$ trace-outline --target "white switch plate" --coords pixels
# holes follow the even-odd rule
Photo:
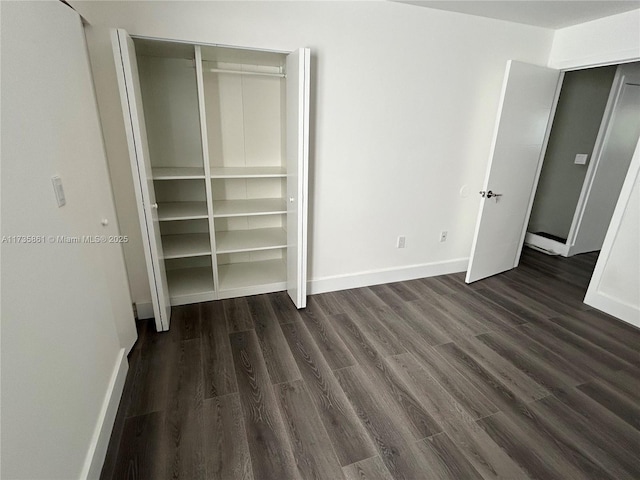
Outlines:
[[[581,165],[585,165],[587,161],[588,155],[589,154],[577,154],[575,157],[574,163],[577,164]]]
[[[51,178],[58,205],[58,207],[62,207],[66,204],[66,200],[63,187],[61,178],[56,175]]]
[[[397,248],[405,248],[406,244],[406,237],[404,236],[398,236],[397,241]]]

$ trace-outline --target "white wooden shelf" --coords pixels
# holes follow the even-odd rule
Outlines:
[[[162,236],[162,242],[165,259],[182,258],[209,255],[211,254],[211,247],[210,238],[208,233],[195,233],[193,234],[175,234]]]
[[[268,261],[245,262],[219,265],[219,273],[220,291],[227,291],[247,289],[263,286],[286,286],[286,270],[285,263],[281,260],[266,260]]]
[[[208,218],[207,206],[206,202],[176,202],[158,203],[158,216],[160,221],[165,221],[182,220]]]
[[[159,167],[152,169],[152,178],[155,180],[171,180],[194,179],[204,179],[205,177],[204,168],[198,167]]]
[[[283,228],[262,228],[260,229],[239,230],[231,231],[222,231],[216,232],[216,246],[218,254],[234,253],[251,251],[275,249],[280,248],[286,248],[287,237],[286,232]]]
[[[167,278],[169,290],[169,294],[172,305],[177,305],[207,301],[215,299],[212,271],[210,267],[197,267],[193,268],[187,268],[167,270]]]
[[[284,199],[280,198],[270,198],[266,199],[254,199],[232,200],[214,200],[213,205],[213,214],[214,218],[219,217],[228,217],[245,216],[260,215],[279,214],[286,213],[286,208]]]
[[[286,177],[286,169],[283,167],[211,167],[211,178],[217,179],[232,178],[263,178]]]

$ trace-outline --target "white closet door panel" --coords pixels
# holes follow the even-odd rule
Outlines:
[[[133,40],[124,30],[118,29],[113,35],[114,53],[125,126],[134,181],[134,185],[141,227],[143,231],[143,243],[151,289],[152,299],[157,331],[169,330],[171,311],[167,278],[164,264],[157,205],[155,197],[146,128],[144,119],[140,81]]]
[[[302,48],[287,56],[286,67],[287,74],[286,89],[286,124],[287,198],[287,291],[297,308],[304,308],[306,304],[307,260],[307,219],[308,201],[307,197],[309,142],[309,102],[310,80],[310,49]]]

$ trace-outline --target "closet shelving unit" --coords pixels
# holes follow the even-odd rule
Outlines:
[[[140,217],[149,248],[145,251],[158,330],[169,329],[170,306],[277,291],[287,289],[298,309],[306,305],[306,197],[308,142],[309,50],[301,49],[291,54],[216,46],[131,38],[121,29],[114,34],[114,51],[123,68],[118,72],[130,150]]]

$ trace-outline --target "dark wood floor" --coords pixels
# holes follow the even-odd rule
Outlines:
[[[526,479],[640,479],[640,331],[581,303],[596,259],[594,253],[563,260],[526,250],[519,269],[467,286],[459,274],[311,296],[307,310],[297,312],[284,293],[266,295],[174,308],[170,333],[155,334],[152,323],[140,323],[140,337],[130,357],[130,369],[102,478],[263,479]]]

